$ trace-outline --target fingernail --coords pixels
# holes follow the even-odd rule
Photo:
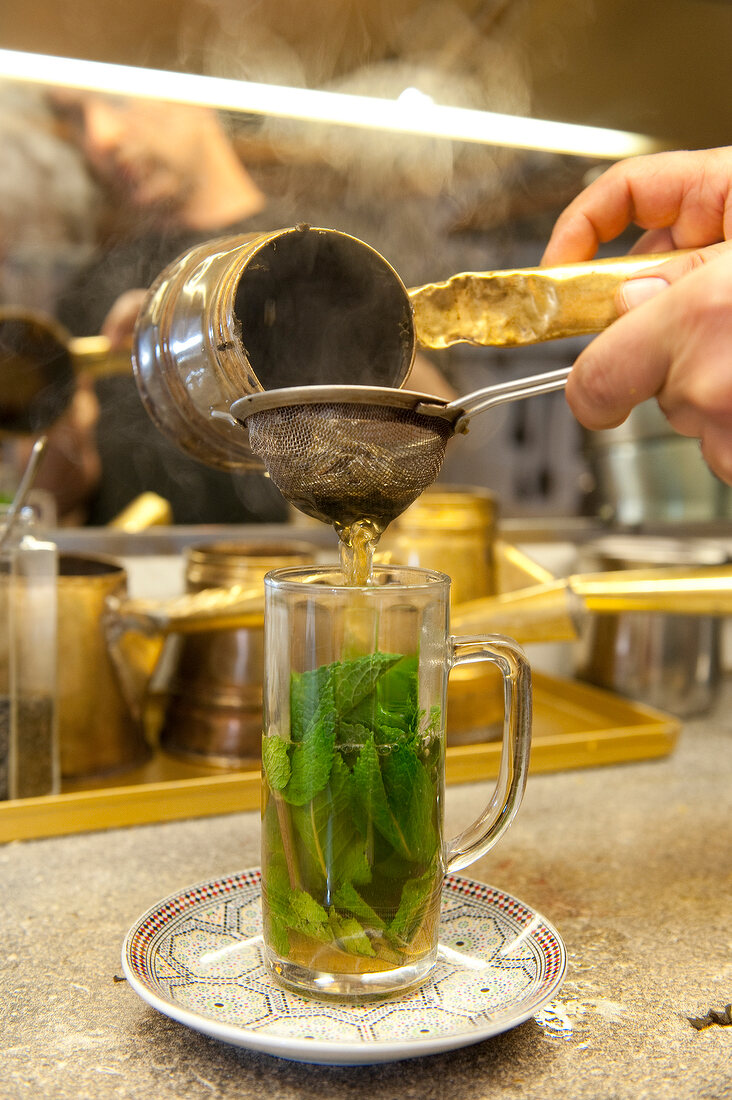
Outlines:
[[[668,288],[670,284],[664,278],[656,276],[629,280],[624,283],[620,291],[620,298],[625,308],[629,310],[654,297],[662,291]]]

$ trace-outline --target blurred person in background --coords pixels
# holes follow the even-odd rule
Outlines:
[[[208,109],[54,88],[48,95],[62,132],[83,157],[106,198],[109,215],[105,238],[88,264],[70,282],[58,300],[57,317],[73,335],[108,334],[115,349],[130,346],[133,327],[145,290],[165,267],[193,245],[215,237],[263,230],[286,215],[266,199],[239,159],[217,113]],[[170,502],[175,524],[273,522],[286,519],[286,507],[276,488],[261,473],[229,473],[213,469],[182,452],[155,427],[144,408],[131,372],[80,380],[80,389],[95,406],[93,439],[97,456],[96,476],[87,477],[94,464],[86,460],[75,487],[88,524],[108,523],[141,493],[152,490]],[[43,465],[50,474],[52,462]]]
[[[60,290],[93,255],[101,206],[100,194],[81,155],[57,133],[55,119],[41,91],[10,82],[0,83],[0,316],[28,315],[31,323],[54,317]],[[94,406],[86,393],[80,392],[53,429],[53,442],[47,452],[45,512],[52,521],[54,509],[76,516],[77,482],[87,482],[98,476],[98,464],[93,445]],[[11,498],[30,454],[32,440],[8,435],[0,443],[0,498]],[[3,352],[3,339],[0,331],[0,356]]]
[[[54,111],[69,140],[80,150],[95,178],[105,190],[116,223],[94,259],[70,284],[58,303],[58,319],[75,335],[106,334],[116,349],[130,344],[135,319],[147,288],[167,265],[196,244],[217,237],[285,228],[307,219],[307,210],[266,196],[246,169],[218,113],[208,108],[56,89],[49,94]],[[262,473],[223,473],[187,456],[162,435],[147,416],[131,374],[98,379],[81,385],[98,404],[96,436],[100,475],[92,483],[80,479],[78,489],[87,502],[87,523],[106,524],[140,493],[152,489],[171,503],[175,524],[283,521],[288,511],[278,491]],[[429,361],[422,359],[414,377],[415,386],[452,397],[452,391]]]
[[[0,81],[0,143],[2,147],[0,162],[0,304],[34,310],[53,316],[59,291],[90,257],[95,247],[100,204],[99,193],[82,157],[56,131],[55,119],[41,92],[22,85]]]

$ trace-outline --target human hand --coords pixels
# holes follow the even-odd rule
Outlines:
[[[647,253],[686,248],[701,248],[732,238],[732,151],[731,147],[710,150],[671,152],[636,158],[614,164],[575,198],[558,218],[542,260],[543,265],[562,264],[592,259],[600,244],[613,240],[632,224],[646,231],[634,245],[632,253]]]
[[[665,251],[678,247],[693,250],[623,282],[615,298],[620,318],[596,338],[578,358],[567,384],[567,401],[580,422],[590,429],[610,428],[621,424],[635,405],[655,396],[671,425],[681,434],[699,438],[705,461],[718,476],[732,485],[732,271],[732,206],[732,148],[698,153],[663,154],[616,165],[578,197],[559,218],[543,260],[553,264],[591,258],[599,242],[611,239],[632,221],[646,229],[633,252]]]

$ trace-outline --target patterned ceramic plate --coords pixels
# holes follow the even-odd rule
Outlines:
[[[128,980],[139,995],[160,1012],[200,1032],[228,1042],[292,1060],[326,1064],[367,1064],[432,1054],[472,1044],[512,1028],[536,1013],[560,989],[566,966],[566,950],[557,932],[543,917],[518,900],[494,888],[452,874],[445,879],[442,899],[439,960],[426,984],[400,998],[349,1005],[306,1000],[283,989],[270,978],[261,960],[260,871],[252,870],[192,887],[159,903],[136,922],[125,939],[121,960]]]

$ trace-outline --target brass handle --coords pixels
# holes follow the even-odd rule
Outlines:
[[[732,564],[697,568],[692,570],[679,568],[623,570],[604,573],[577,575],[503,594],[464,602],[454,608],[451,617],[451,631],[463,634],[489,631],[509,635],[521,643],[576,640],[586,615],[639,611],[692,615],[724,615],[732,612]]]
[[[129,532],[136,532],[145,530],[152,526],[164,526],[173,524],[173,517],[171,505],[166,499],[151,491],[140,493],[117,515],[107,525],[108,527]]]
[[[627,611],[656,611],[675,614],[702,615],[724,615],[732,612],[732,565],[718,565],[691,569],[678,567],[623,570],[613,572],[571,576],[568,580],[569,586],[588,611],[606,614]]]
[[[102,377],[115,374],[132,374],[131,348],[112,349],[109,339],[101,335],[82,337],[73,337],[68,340],[67,347],[75,373]]]
[[[132,715],[140,721],[150,681],[161,654],[165,637],[172,633],[193,633],[201,631],[223,630],[263,626],[264,592],[261,585],[212,588],[167,599],[126,598],[110,595],[106,601],[102,620],[109,656],[116,671],[121,690]]]
[[[438,349],[460,342],[483,346],[518,346],[572,336],[585,335],[601,331],[618,317],[614,297],[617,287],[631,275],[686,253],[685,251],[612,258],[554,267],[459,273],[444,281],[410,289],[408,293],[413,309],[416,340],[424,347]]]
[[[110,598],[107,603],[107,617],[118,633],[131,630],[150,635],[158,633],[194,633],[202,631],[227,630],[262,624],[263,618],[264,594],[263,588],[261,584],[246,586],[214,587],[165,599],[131,598]]]

